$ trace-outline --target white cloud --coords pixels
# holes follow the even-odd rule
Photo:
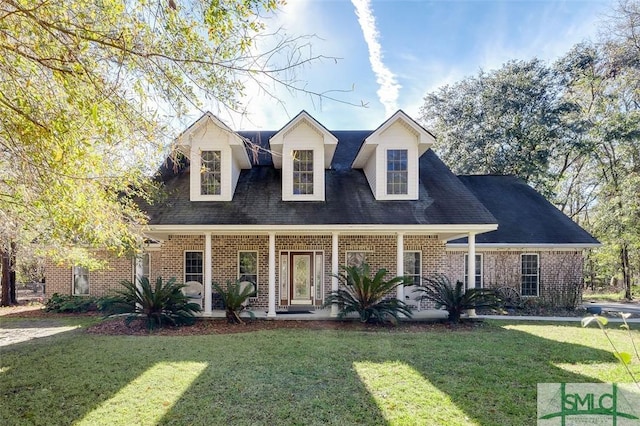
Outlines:
[[[385,106],[385,115],[390,116],[397,110],[397,103],[399,92],[401,87],[398,83],[396,77],[392,71],[388,69],[384,62],[380,42],[378,41],[379,33],[376,26],[376,22],[371,7],[370,0],[352,0],[361,29],[369,51],[369,60],[379,86],[377,92],[380,102]]]

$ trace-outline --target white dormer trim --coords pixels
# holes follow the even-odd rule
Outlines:
[[[282,168],[283,154],[283,147],[285,139],[298,127],[304,123],[313,129],[322,139],[324,149],[324,168],[329,170],[338,141],[337,138],[309,114],[303,110],[280,130],[270,138],[270,145],[274,166],[277,170]]]
[[[190,159],[190,201],[231,201],[233,197],[241,169],[251,169],[251,163],[242,137],[235,133],[223,122],[211,113],[207,112],[176,138],[177,149]],[[202,168],[201,155],[203,151],[219,151],[221,155],[221,187],[220,194],[201,194],[201,172]]]
[[[398,111],[365,139],[352,164],[353,169],[363,169],[372,191],[377,200],[417,200],[419,192],[419,159],[435,142],[434,136],[402,111]],[[389,150],[407,150],[407,194],[391,194],[387,192],[387,154]]]
[[[325,170],[330,168],[338,141],[336,137],[306,112],[302,111],[270,139],[270,145],[274,167],[282,170],[282,201],[325,201]],[[313,151],[313,193],[302,194],[296,193],[294,181],[294,153],[301,151]]]

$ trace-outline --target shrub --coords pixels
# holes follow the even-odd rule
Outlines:
[[[126,314],[125,323],[130,324],[133,320],[142,319],[149,330],[166,325],[192,325],[195,321],[195,314],[201,310],[200,305],[189,301],[188,297],[182,293],[183,284],[178,284],[174,277],[163,283],[162,277],[158,277],[154,287],[150,283],[147,277],[143,277],[138,280],[138,285],[126,280],[121,282],[124,289],[116,292],[115,296],[103,300],[104,311],[109,315]]]
[[[393,291],[397,286],[409,282],[405,277],[395,277],[389,280],[384,279],[388,272],[386,269],[379,269],[373,278],[370,277],[370,266],[364,263],[361,267],[356,266],[342,267],[342,273],[336,275],[342,285],[340,289],[330,293],[325,302],[324,307],[337,303],[339,310],[338,317],[343,318],[351,313],[357,313],[361,322],[365,323],[370,322],[382,323],[386,321],[397,322],[403,314],[407,318],[413,316],[410,307],[404,302],[393,297],[389,297],[389,293]]]
[[[459,323],[462,312],[469,309],[486,308],[496,308],[500,306],[500,299],[494,290],[486,289],[468,289],[465,291],[462,282],[457,281],[454,287],[446,276],[441,274],[436,274],[432,276],[423,278],[424,285],[414,290],[423,294],[415,300],[429,300],[435,302],[436,308],[439,309],[444,307],[449,314],[449,321],[453,323]]]
[[[83,296],[61,295],[55,292],[45,304],[45,311],[59,313],[70,313],[87,312],[92,310],[96,310],[96,298],[89,296]]]
[[[233,283],[227,280],[226,290],[216,283],[212,283],[213,288],[218,292],[222,301],[226,313],[226,317],[229,323],[238,324],[244,324],[240,317],[240,313],[249,307],[246,303],[247,299],[253,295],[254,291],[254,286],[246,286],[240,281],[236,281]],[[247,311],[252,318],[254,317],[253,312]]]

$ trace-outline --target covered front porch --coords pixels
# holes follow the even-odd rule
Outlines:
[[[267,311],[259,309],[255,310],[249,308],[256,320],[293,320],[298,321],[331,320],[335,320],[337,316],[332,314],[332,308],[321,308],[310,310],[305,312],[295,311],[295,313],[276,313],[274,317],[269,317]],[[415,311],[411,319],[413,321],[438,321],[447,319],[448,315],[447,311],[434,309],[424,309],[419,311]],[[208,313],[202,312],[198,317],[212,319],[226,319],[224,310],[215,309]],[[243,320],[252,318],[249,313],[244,312],[240,315]],[[348,317],[344,320],[357,320],[357,315],[352,317]]]
[[[324,299],[330,292],[338,290],[340,266],[358,261],[367,262],[373,271],[383,268],[389,270],[389,276],[409,276],[414,278],[415,285],[420,285],[420,277],[445,270],[446,255],[445,244],[449,240],[466,236],[469,240],[468,257],[471,263],[475,256],[475,235],[495,229],[496,225],[426,225],[296,226],[244,226],[240,227],[220,226],[155,225],[147,232],[148,236],[161,243],[154,254],[155,267],[151,267],[154,274],[166,277],[174,276],[185,282],[195,280],[203,284],[202,317],[224,316],[223,312],[216,309],[212,282],[224,283],[245,277],[241,257],[250,252],[254,270],[250,271],[256,287],[256,295],[249,302],[256,317],[292,319],[324,319],[337,317],[338,306],[322,309]],[[411,289],[398,286],[396,297],[408,303],[417,305],[415,311],[422,317],[443,315],[438,311],[432,311],[412,300]],[[285,312],[303,309],[312,313],[294,314]],[[200,262],[194,266],[192,257]],[[196,256],[187,256],[194,253],[202,253]]]

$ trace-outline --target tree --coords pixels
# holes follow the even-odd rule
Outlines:
[[[554,64],[549,67],[537,60],[509,62],[496,71],[484,72],[427,95],[422,110],[422,121],[437,132],[438,140],[436,149],[457,173],[488,173],[515,174],[549,197],[566,213],[600,239],[605,245],[593,254],[592,259],[599,270],[622,275],[626,298],[631,298],[632,275],[640,273],[640,2],[636,0],[622,0],[603,27],[605,36],[596,42],[584,42],[575,46]]]
[[[640,212],[640,149],[638,145],[640,134],[640,97],[639,93],[640,61],[640,51],[635,43],[635,34],[640,27],[640,12],[637,2],[623,2],[618,6],[616,17],[608,23],[610,36],[597,44],[585,43],[576,46],[556,64],[564,76],[564,84],[568,87],[564,96],[576,105],[585,125],[582,137],[589,147],[585,168],[579,172],[595,185],[591,183],[595,196],[589,204],[587,225],[606,245],[593,255],[601,269],[611,269],[606,265],[618,265],[612,269],[620,271],[626,298],[631,299],[631,278],[633,270],[631,261],[640,246],[639,216]]]
[[[510,61],[497,70],[487,72],[481,71],[476,77],[468,77],[457,83],[446,86],[426,95],[421,112],[421,119],[424,124],[435,131],[438,138],[435,149],[443,159],[457,173],[511,174],[518,176],[545,194],[553,194],[555,182],[565,173],[575,156],[574,129],[562,120],[572,112],[573,106],[562,101],[561,90],[556,74],[540,60],[533,59],[528,61]]]
[[[200,107],[202,98],[213,99],[226,108],[241,110],[240,100],[247,81],[255,81],[267,94],[274,83],[311,93],[296,85],[292,73],[295,69],[322,57],[306,54],[304,39],[266,33],[264,18],[274,13],[281,0],[102,0],[72,0],[61,2],[46,0],[5,0],[0,3],[0,202],[0,239],[6,246],[10,241],[37,242],[48,248],[47,254],[61,261],[90,264],[89,247],[104,247],[118,254],[134,251],[140,244],[140,230],[146,217],[137,207],[136,199],[152,200],[157,190],[151,176],[166,145],[170,118],[181,118],[189,109]],[[10,303],[3,297],[0,304]]]

